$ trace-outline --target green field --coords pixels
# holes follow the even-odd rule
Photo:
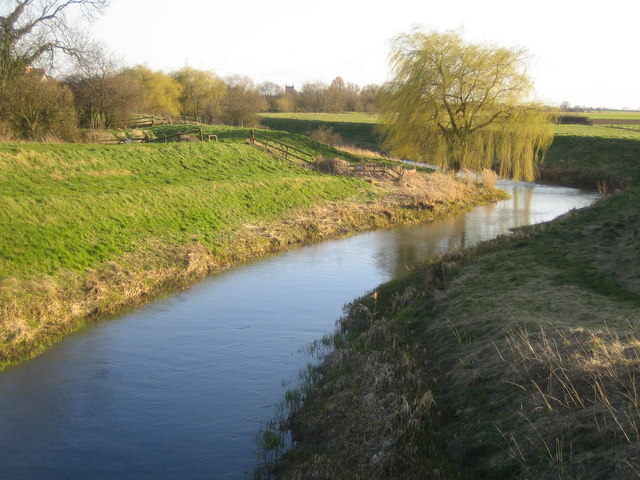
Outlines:
[[[585,116],[590,119],[606,119],[635,120],[640,120],[640,112],[620,111],[595,111],[591,112],[577,113],[576,114]]]
[[[301,390],[287,393],[284,405],[291,412],[286,422],[298,441],[281,462],[285,478],[306,478],[317,472],[328,472],[323,478],[452,479],[633,479],[640,473],[640,408],[637,380],[640,376],[640,150],[640,133],[584,126],[561,126],[546,159],[545,169],[571,172],[564,180],[577,179],[576,172],[587,171],[595,183],[614,178],[623,189],[588,209],[572,212],[548,224],[525,228],[474,249],[453,252],[421,265],[407,277],[377,287],[374,292],[354,301],[334,334],[319,342],[317,348],[333,347],[321,365],[306,372]],[[267,433],[278,435],[275,427]]]
[[[283,113],[281,114],[261,114],[261,122],[265,127],[275,130],[281,130],[299,134],[308,135],[322,126],[330,127],[336,133],[340,135],[345,143],[349,143],[364,148],[379,149],[380,143],[375,128],[378,117],[374,114],[352,113],[325,114],[319,113]]]
[[[345,112],[343,113],[264,113],[260,114],[260,117],[266,119],[287,119],[311,121],[317,121],[331,123],[364,123],[374,124],[378,122],[378,115],[376,114],[357,112]]]
[[[342,199],[359,195],[363,188],[353,180],[318,175],[239,143],[179,144],[92,146],[88,145],[0,145],[0,188],[3,207],[0,213],[0,278],[24,272],[54,274],[63,267],[80,270],[94,266],[152,241],[181,245],[197,241],[216,251],[232,231],[247,222],[276,217],[293,208],[309,206],[319,201]]]
[[[381,140],[374,128],[380,118],[374,114],[352,113],[336,113],[332,114],[318,113],[271,113],[261,115],[261,123],[268,128],[301,134],[308,135],[321,126],[327,126],[340,135],[345,143],[376,150],[381,148]],[[626,129],[615,129],[603,126],[594,126],[585,131],[581,126],[565,125],[556,125],[558,135],[571,135],[573,130],[576,135],[590,137],[625,138],[637,138],[636,134]],[[593,120],[640,121],[640,112],[593,112],[591,113],[572,113],[568,115],[584,116]],[[638,131],[638,125],[629,125],[633,130]]]

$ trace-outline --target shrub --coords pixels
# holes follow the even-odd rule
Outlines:
[[[308,132],[307,135],[320,142],[333,146],[335,146],[342,143],[342,138],[339,133],[334,132],[333,128],[326,125],[322,125],[315,130]]]
[[[51,136],[68,141],[74,140],[77,136],[77,120],[71,91],[54,80],[43,80],[34,76],[23,76],[15,80],[7,89],[2,99],[2,110],[13,132],[18,136],[25,139],[41,141]]]

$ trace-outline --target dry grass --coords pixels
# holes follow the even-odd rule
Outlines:
[[[598,449],[610,456],[609,468],[599,474],[616,471],[616,478],[637,478],[638,458],[628,454],[636,450],[640,439],[640,393],[637,379],[640,374],[640,342],[637,337],[638,324],[631,324],[622,334],[607,328],[593,330],[582,328],[563,330],[551,325],[538,325],[534,331],[523,326],[509,332],[506,338],[506,348],[499,351],[500,358],[513,371],[508,381],[521,390],[528,401],[519,413],[524,427],[517,433],[508,433],[511,454],[522,466],[523,471],[537,478],[575,478],[574,464],[588,455],[579,444],[599,445]],[[528,466],[543,451],[549,468],[545,474],[536,473],[536,469]],[[579,430],[581,438],[574,436]]]
[[[394,201],[399,201],[406,206],[414,208],[433,208],[437,205],[448,202],[463,202],[471,196],[477,195],[480,187],[490,190],[494,190],[497,179],[495,172],[487,170],[478,175],[468,171],[457,177],[451,173],[436,172],[427,175],[419,172],[413,168],[406,168],[401,165],[394,168],[388,167],[391,172],[386,174],[374,174],[367,170],[353,170],[348,168],[349,164],[346,160],[331,158],[319,158],[315,164],[315,168],[322,172],[340,175],[346,175],[364,178],[392,193]]]
[[[386,155],[379,151],[368,149],[362,148],[355,145],[346,144],[336,145],[337,149],[347,153],[358,156],[387,160],[392,158]]]
[[[426,372],[422,371],[413,352],[406,350],[402,341],[402,325],[379,316],[375,310],[362,305],[356,305],[357,315],[366,317],[369,326],[359,339],[359,344],[366,348],[366,353],[359,353],[351,346],[344,348],[338,347],[325,358],[319,372],[325,380],[309,401],[322,407],[322,414],[317,415],[315,410],[296,411],[292,416],[294,431],[297,424],[304,424],[305,443],[323,447],[304,462],[286,470],[282,479],[400,478],[407,479],[425,478],[430,472],[437,472],[437,464],[434,460],[414,456],[415,451],[407,450],[403,459],[397,455],[397,450],[417,440],[422,423],[426,420],[435,403],[433,395],[425,382]],[[346,362],[348,371],[358,371],[357,377],[349,377],[349,381],[338,377],[333,381],[334,371],[344,369]],[[425,468],[412,468],[418,465]]]
[[[151,243],[134,254],[125,255],[117,262],[110,262],[83,275],[76,272],[67,272],[56,277],[45,276],[31,279],[7,278],[0,283],[0,366],[4,366],[22,358],[37,354],[62,335],[78,328],[86,320],[116,313],[124,309],[141,305],[165,291],[183,288],[220,267],[219,263],[201,244],[168,249]]]

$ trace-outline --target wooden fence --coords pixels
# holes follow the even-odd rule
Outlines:
[[[190,124],[193,125],[199,125],[212,124],[206,119],[201,117],[179,116],[138,116],[131,121],[130,126],[132,128],[142,128],[161,125]]]
[[[203,130],[199,129],[198,131],[186,131],[152,139],[146,134],[142,137],[132,138],[119,138],[101,140],[99,143],[106,144],[120,144],[143,143],[167,143],[176,142],[203,141],[211,142],[212,141],[218,142],[218,135],[214,134],[204,134]]]
[[[377,174],[382,175],[386,175],[397,178],[402,178],[402,173],[396,170],[396,168],[390,166],[378,164],[350,164],[346,166],[348,171],[355,173],[360,173],[365,174],[369,173],[375,175]],[[400,166],[401,169],[404,170],[404,167]]]
[[[250,130],[250,134],[249,141],[252,145],[256,145],[278,154],[287,160],[293,158],[309,163],[313,163],[315,161],[313,155],[298,149],[292,146],[279,141],[260,133],[258,133],[254,130]]]
[[[640,119],[591,119],[590,121],[592,125],[597,126],[602,126],[614,128],[618,128],[632,130],[640,130]]]

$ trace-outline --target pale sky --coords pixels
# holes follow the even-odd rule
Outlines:
[[[534,80],[538,99],[555,105],[567,100],[571,105],[640,109],[640,61],[638,35],[640,28],[640,0],[448,0],[396,0],[385,2],[377,0],[183,0],[112,0],[111,8],[92,27],[93,34],[129,65],[144,63],[154,69],[169,72],[187,65],[200,69],[212,70],[221,76],[240,74],[249,76],[257,83],[268,81],[301,87],[304,82],[320,80],[328,83],[337,76],[361,86],[372,83],[381,84],[389,78],[388,56],[391,37],[420,25],[426,30],[457,30],[467,41],[492,43],[500,46],[524,48],[530,55],[529,72]]]

